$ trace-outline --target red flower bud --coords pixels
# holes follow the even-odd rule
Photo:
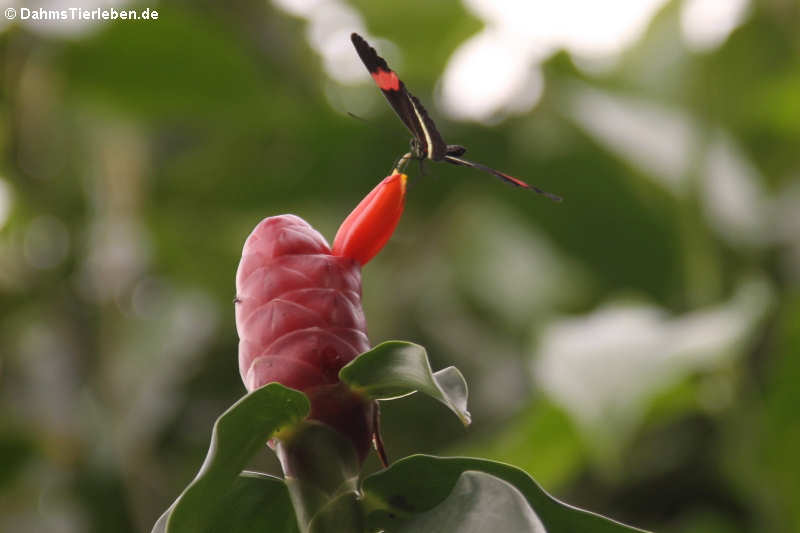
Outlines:
[[[333,255],[355,259],[362,266],[374,257],[388,241],[395,229],[403,212],[405,199],[407,176],[396,171],[380,183],[367,195],[342,223],[335,237],[333,245]]]

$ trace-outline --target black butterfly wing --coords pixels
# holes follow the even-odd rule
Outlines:
[[[423,136],[422,140],[425,141],[427,158],[437,161],[441,160],[447,153],[447,146],[421,102],[413,95],[406,92],[412,104],[413,110],[421,125]]]
[[[420,145],[420,147],[427,158],[438,160],[442,159],[446,153],[446,145],[427,112],[417,98],[410,94],[395,72],[391,70],[386,62],[360,35],[353,33],[350,38],[356,50],[363,63],[393,109]]]

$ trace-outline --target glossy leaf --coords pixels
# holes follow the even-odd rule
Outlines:
[[[262,473],[246,471],[239,475],[226,493],[215,502],[216,511],[204,527],[203,531],[222,531],[240,533],[252,533],[268,531],[278,533],[299,533],[297,522],[289,497],[286,485],[282,479]],[[152,533],[165,533],[169,511],[161,516]]]
[[[368,523],[394,531],[389,523],[405,524],[411,517],[430,512],[450,496],[465,471],[476,471],[489,474],[510,484],[522,494],[541,521],[546,531],[561,533],[622,533],[642,530],[627,526],[597,514],[579,509],[559,501],[547,493],[525,472],[509,465],[481,459],[463,458],[442,458],[424,455],[415,455],[397,461],[388,468],[365,478],[362,488],[364,493]],[[488,491],[481,496],[494,501],[493,505],[501,505],[499,493]],[[477,485],[477,490],[483,491],[481,485]]]
[[[399,398],[419,391],[430,396],[446,405],[457,415],[464,425],[468,425],[471,420],[467,407],[468,390],[466,382],[460,372],[454,367],[449,367],[434,374],[431,369],[426,350],[421,346],[413,343],[398,341],[388,341],[359,356],[340,371],[340,379],[358,391],[372,398],[380,400],[389,400]]]
[[[205,460],[197,475],[176,501],[158,521],[153,531],[168,533],[215,531],[215,524],[225,524],[224,531],[251,531],[249,521],[231,520],[228,511],[238,514],[240,501],[244,512],[265,498],[277,506],[274,510],[277,522],[284,523],[284,518],[289,515],[294,519],[285,485],[281,482],[279,487],[274,480],[248,474],[240,477],[241,472],[255,453],[265,445],[268,439],[283,428],[297,423],[307,416],[309,404],[305,395],[276,383],[272,383],[250,393],[241,399],[218,418],[214,425],[210,446]],[[233,529],[227,525],[229,521],[240,525],[241,529]],[[270,531],[294,531],[291,529],[270,529]],[[247,497],[235,497],[248,491]],[[272,497],[276,494],[280,494],[276,501]]]
[[[511,484],[499,478],[482,472],[466,471],[460,475],[451,493],[440,504],[428,511],[407,516],[398,515],[388,512],[376,513],[370,525],[392,533],[439,533],[445,531],[464,533],[479,533],[489,531],[504,531],[540,533],[546,532],[539,518],[529,505],[522,493]]]

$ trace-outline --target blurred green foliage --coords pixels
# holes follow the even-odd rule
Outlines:
[[[800,530],[800,388],[800,203],[798,141],[800,130],[800,7],[785,0],[753,1],[746,19],[718,49],[701,53],[686,49],[678,27],[680,2],[669,2],[652,21],[645,35],[607,72],[585,72],[563,51],[544,62],[545,93],[535,109],[492,126],[446,121],[433,102],[433,86],[454,50],[483,25],[457,3],[356,3],[371,33],[390,39],[403,53],[402,76],[425,103],[448,141],[468,146],[474,159],[518,175],[567,199],[558,206],[463,169],[429,165],[429,176],[413,176],[405,217],[389,246],[364,270],[364,302],[372,342],[401,338],[426,346],[436,370],[455,363],[468,379],[474,424],[466,431],[435,401],[418,397],[384,406],[384,436],[391,458],[416,452],[483,456],[521,466],[552,492],[575,504],[654,531],[789,532]],[[7,531],[145,531],[198,471],[214,419],[243,394],[236,363],[237,341],[232,312],[233,278],[244,238],[262,217],[289,212],[302,216],[331,240],[339,223],[407,147],[406,133],[373,87],[344,88],[329,79],[305,35],[305,23],[259,1],[228,4],[164,2],[157,24],[109,23],[69,38],[8,24],[0,35],[1,200],[9,205],[0,227],[0,529]],[[659,174],[653,155],[612,134],[642,107],[659,110],[644,138],[670,129],[656,118],[678,116],[689,132],[686,161],[672,182]],[[572,374],[558,369],[561,360],[582,377],[594,358],[611,357],[570,396],[560,393]],[[347,93],[374,105],[366,125],[336,110]],[[730,192],[744,195],[745,203],[726,204]],[[263,468],[279,471],[265,451]]]

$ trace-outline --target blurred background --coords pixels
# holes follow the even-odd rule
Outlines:
[[[157,9],[158,21],[0,21],[0,531],[145,532],[192,478],[204,459],[213,420],[244,393],[237,369],[233,308],[234,274],[245,237],[261,218],[295,212],[332,240],[339,223],[406,150],[409,136],[369,78],[348,40],[351,30],[365,35],[427,107],[448,142],[468,146],[468,157],[513,174],[566,198],[558,205],[467,169],[432,163],[423,177],[414,164],[406,214],[390,244],[364,270],[364,302],[372,343],[398,338],[426,345],[436,368],[456,364],[469,381],[474,425],[466,430],[442,405],[419,396],[384,404],[384,440],[393,459],[415,452],[484,456],[522,466],[550,492],[572,503],[646,528],[666,532],[795,532],[800,530],[800,125],[800,7],[795,0],[430,1],[258,0],[138,3],[41,0],[7,7]],[[266,450],[255,466],[277,474],[277,465]]]

